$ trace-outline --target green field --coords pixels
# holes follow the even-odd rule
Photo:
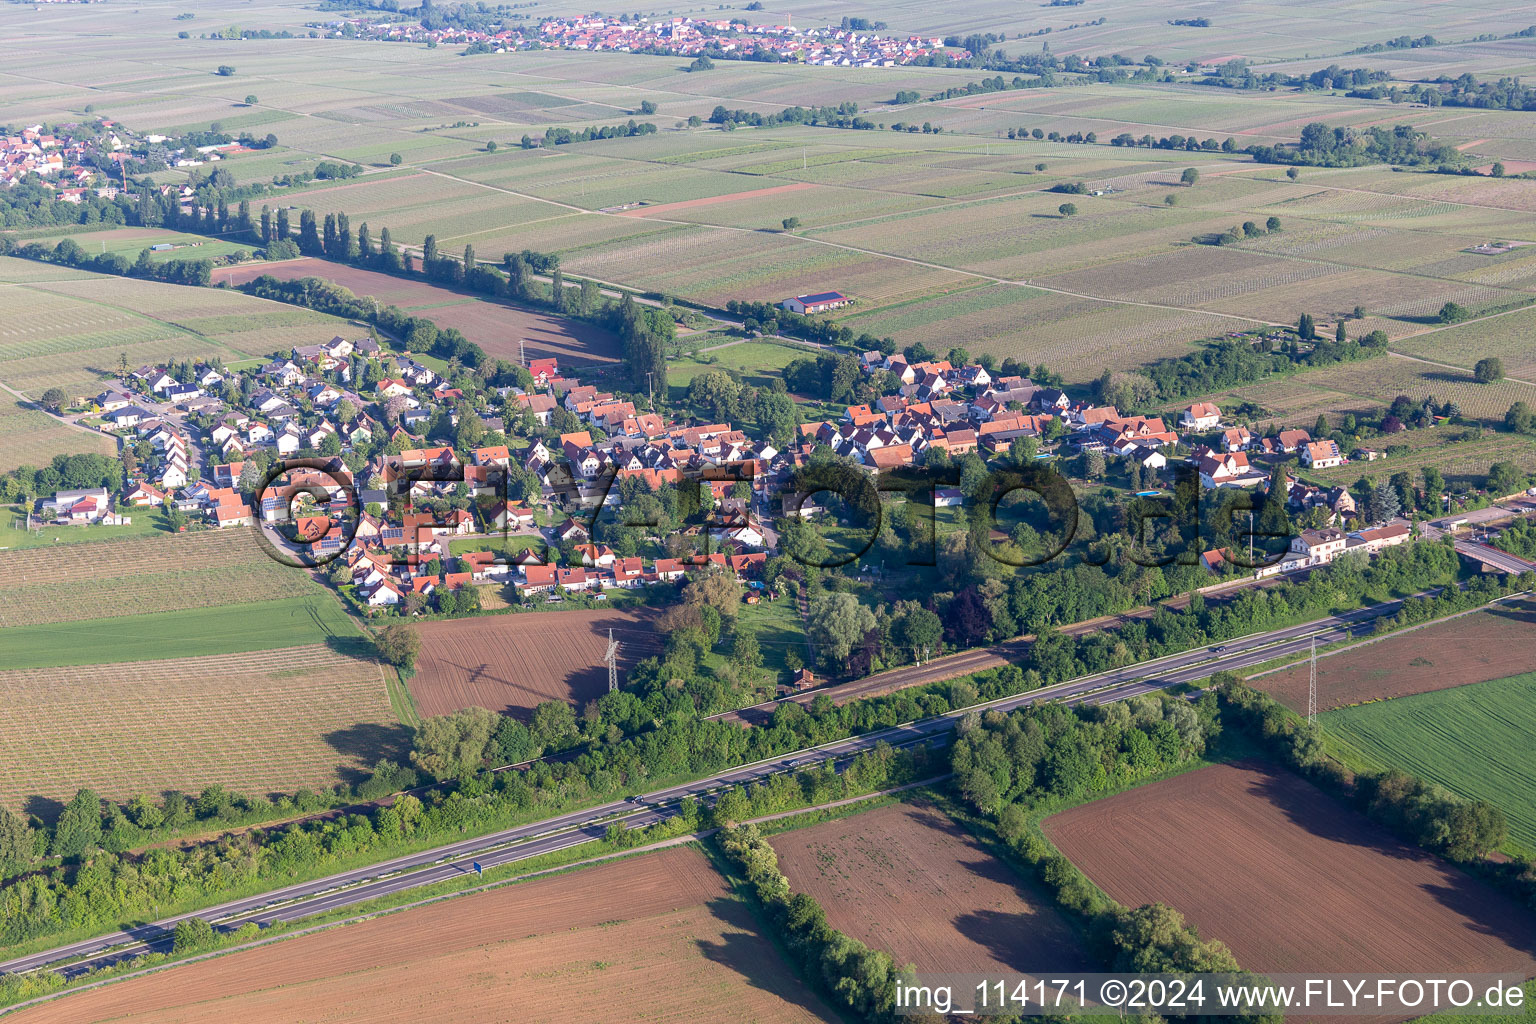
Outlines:
[[[763,669],[756,681],[759,686],[766,685],[770,691],[773,685],[790,682],[790,671],[786,663],[786,655],[793,649],[801,658],[803,663],[809,662],[804,625],[793,599],[782,594],[777,601],[763,601],[756,605],[742,604],[738,613],[736,628],[756,631],[763,662]],[[710,652],[704,661],[717,671],[728,663],[729,643],[723,640],[720,651]]]
[[[68,426],[39,409],[24,407],[9,393],[0,391],[0,472],[5,472],[22,465],[38,467],[48,464],[55,455],[88,453],[113,454],[117,446],[115,440],[107,436],[88,433]],[[11,531],[0,509],[0,548],[17,542],[12,533],[21,538],[21,531]]]
[[[345,320],[228,290],[179,285],[97,274],[0,256],[0,353],[0,382],[33,398],[55,385],[71,396],[95,395],[114,372],[121,354],[134,366],[183,358],[217,358],[232,362],[322,341],[353,329]],[[67,272],[65,276],[33,280],[28,272],[34,267]],[[91,451],[92,439],[80,433],[77,445],[64,451]],[[64,441],[56,424],[54,445]],[[0,459],[15,461],[9,452],[0,452]],[[118,236],[103,232],[101,240]],[[125,244],[142,245],[142,238]]]
[[[817,350],[793,345],[782,345],[763,342],[742,342],[704,352],[698,352],[687,358],[670,360],[668,367],[668,382],[679,399],[696,375],[712,369],[722,369],[740,374],[744,382],[755,387],[767,387],[773,378],[781,375],[784,368],[796,358],[815,358]]]
[[[89,256],[112,252],[134,261],[142,250],[160,244],[169,244],[176,248],[151,252],[150,260],[154,263],[193,259],[216,259],[240,253],[248,257],[256,250],[256,246],[234,241],[159,229],[120,230],[68,234]],[[37,240],[50,245],[66,236],[41,236]]]
[[[1427,779],[1465,797],[1487,800],[1508,815],[1511,839],[1527,850],[1536,849],[1536,762],[1530,755],[1536,740],[1536,672],[1517,676],[1336,710],[1319,717],[1328,736],[1369,768],[1397,768]]]
[[[507,557],[513,556],[531,548],[542,552],[548,545],[543,537],[530,534],[509,534],[501,537],[484,537],[452,539],[449,543],[449,554],[455,557],[478,551],[491,551]]]
[[[131,523],[120,526],[85,525],[66,527],[47,527],[39,529],[35,522],[32,530],[24,530],[22,510],[15,506],[2,506],[0,510],[0,551],[94,542],[169,533],[169,528],[162,513],[149,508],[137,508],[130,512]],[[29,464],[35,464],[42,461],[34,456],[21,460]]]
[[[355,637],[359,631],[331,594],[319,594],[267,602],[0,629],[0,662],[13,669],[129,662],[269,650]]]

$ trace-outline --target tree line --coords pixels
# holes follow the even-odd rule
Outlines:
[[[648,122],[639,123],[631,118],[626,124],[603,126],[594,126],[579,130],[557,127],[548,128],[542,138],[542,144],[546,147],[615,138],[623,138],[654,134],[657,130],[656,125]]]
[[[743,109],[731,109],[719,104],[713,109],[707,120],[724,128],[745,125],[753,127],[765,127],[783,124],[820,125],[843,128],[862,129],[875,129],[876,123],[859,115],[859,104],[854,101],[844,101],[838,104],[808,107],[792,106],[771,114]]]
[[[743,876],[786,950],[797,960],[802,973],[856,1020],[876,1022],[895,1021],[895,985],[899,972],[892,957],[830,926],[824,909],[812,895],[793,890],[787,877],[779,870],[776,852],[756,825],[728,826],[716,835],[716,847]]]
[[[1062,911],[1080,925],[1090,954],[1108,971],[1147,973],[1215,972],[1237,974],[1243,971],[1230,950],[1218,940],[1205,940],[1175,909],[1159,903],[1130,909],[1110,899],[1044,838],[1037,821],[1052,811],[1196,765],[1223,729],[1217,699],[1208,693],[1193,703],[1164,695],[1147,695],[1105,705],[1073,707],[1052,703],[1030,706],[1011,713],[995,712],[964,717],[951,754],[954,791],[981,816],[1011,854],[1033,868]],[[1254,1013],[1247,1021],[1279,1020]]]
[[[1329,167],[1350,167],[1376,163],[1386,163],[1408,166],[1433,165],[1450,168],[1465,164],[1465,157],[1451,144],[1432,139],[1424,132],[1414,130],[1411,125],[1400,124],[1390,128],[1375,126],[1363,130],[1347,126],[1331,127],[1321,122],[1313,122],[1304,126],[1296,145],[1252,145],[1245,150],[1258,162]]]
[[[51,249],[34,241],[17,247],[10,238],[0,238],[0,254],[69,266],[94,272],[170,283],[206,286],[211,283],[212,261],[207,259],[152,261],[150,248],[143,248],[135,261],[131,262],[125,257],[116,253],[89,254],[72,239],[64,238]]]
[[[1308,342],[1298,337],[1277,339],[1267,333],[1257,339],[1246,336],[1218,339],[1184,355],[1158,359],[1135,373],[1107,374],[1100,376],[1096,392],[1098,399],[1124,411],[1154,406],[1318,367],[1381,357],[1387,350],[1387,335],[1378,329],[1358,339],[1329,340],[1315,336]]]

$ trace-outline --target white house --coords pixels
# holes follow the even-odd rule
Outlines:
[[[1200,456],[1196,461],[1201,483],[1205,488],[1236,487],[1251,487],[1268,480],[1268,475],[1251,467],[1245,453],[1233,452],[1220,455],[1210,454]]]
[[[1183,429],[1201,431],[1212,430],[1219,426],[1221,419],[1221,410],[1213,403],[1195,403],[1181,412],[1179,424]]]
[[[1307,444],[1302,448],[1301,461],[1310,468],[1321,469],[1342,465],[1344,460],[1336,442],[1328,439]]]
[[[1292,539],[1289,549],[1294,553],[1305,556],[1309,565],[1326,564],[1347,547],[1348,537],[1342,530],[1330,527],[1317,530],[1305,530]]]
[[[278,453],[285,456],[294,454],[302,445],[299,429],[290,422],[276,438],[276,446]]]

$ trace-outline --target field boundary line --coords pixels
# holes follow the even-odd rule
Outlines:
[[[1391,350],[1389,346],[1387,352],[1388,356],[1450,370],[1454,370],[1463,373],[1469,372],[1466,368],[1452,364],[1436,361]],[[1522,385],[1536,387],[1536,381],[1531,381],[1518,378],[1505,376],[1501,380]],[[1499,316],[1531,307],[1520,307],[1519,309],[1493,315],[1480,319],[1490,319],[1494,316]],[[1421,337],[1431,332],[1427,331],[1412,335],[1401,336],[1405,338],[1414,337]],[[1442,327],[1435,330],[1443,330],[1448,328]],[[1472,323],[1477,321],[1467,321],[1464,323]],[[1463,326],[1459,324],[1453,326]]]

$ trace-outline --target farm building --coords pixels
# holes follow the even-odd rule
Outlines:
[[[848,305],[852,300],[838,291],[823,292],[803,295],[784,300],[781,304],[782,308],[801,314],[814,314]]]

